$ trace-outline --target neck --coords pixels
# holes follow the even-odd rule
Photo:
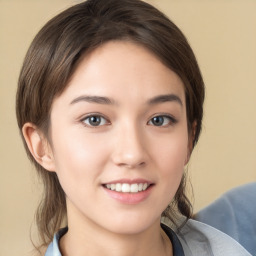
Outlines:
[[[147,229],[135,234],[131,234],[113,233],[100,227],[95,223],[91,223],[87,221],[78,223],[69,219],[68,228],[69,226],[68,232],[60,239],[60,248],[63,256],[68,256],[72,255],[81,256],[88,255],[99,256],[103,255],[108,256],[131,256],[129,255],[138,256],[154,256],[158,255],[165,256],[172,256],[172,246],[170,241],[160,226],[160,220],[157,221]]]

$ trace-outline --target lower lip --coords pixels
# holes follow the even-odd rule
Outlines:
[[[143,191],[136,193],[124,193],[115,191],[108,189],[103,186],[103,188],[108,195],[112,198],[124,204],[137,204],[142,202],[147,199],[151,192],[153,187],[153,186],[152,184],[151,186],[144,191]]]

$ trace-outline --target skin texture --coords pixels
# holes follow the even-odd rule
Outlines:
[[[31,124],[25,124],[23,132],[29,147],[36,160],[46,169],[57,173],[60,183],[66,194],[69,232],[61,239],[60,245],[63,255],[130,255],[171,255],[171,244],[161,235],[160,220],[161,214],[175,195],[183,173],[184,166],[187,162],[190,154],[191,140],[188,135],[184,87],[180,78],[163,64],[150,52],[143,47],[130,42],[123,42],[117,41],[104,44],[85,57],[79,65],[65,91],[53,102],[51,115],[50,144],[41,132]],[[135,193],[124,197],[121,193],[111,194],[103,185],[109,183],[113,183],[118,180],[133,183],[139,181],[146,181],[152,185],[144,196],[139,196]],[[99,121],[96,126],[92,126],[90,122],[93,118]]]

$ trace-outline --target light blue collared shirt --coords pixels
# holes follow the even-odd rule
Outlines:
[[[46,256],[62,256],[59,249],[59,241],[62,236],[68,231],[68,227],[64,228],[60,230],[56,233],[52,242],[48,247],[46,252],[45,255]]]

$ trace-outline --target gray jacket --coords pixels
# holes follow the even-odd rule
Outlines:
[[[177,233],[177,235],[183,247],[184,252],[186,256],[247,256],[252,255],[244,249],[240,244],[229,236],[216,229],[205,224],[194,220],[189,220],[185,226]]]
[[[200,221],[212,226],[221,231],[227,234],[236,240],[249,251],[252,255],[256,256],[256,182],[246,184],[233,189],[229,191],[224,194],[218,199],[208,206],[203,209],[198,213],[196,214],[195,218]]]

